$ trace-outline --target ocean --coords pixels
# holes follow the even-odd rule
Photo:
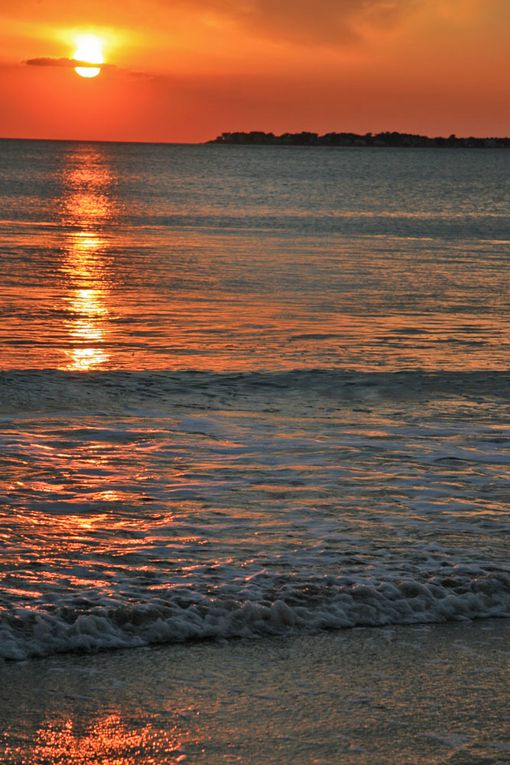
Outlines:
[[[373,625],[383,641],[386,626],[510,617],[509,514],[510,414],[510,153],[502,150],[338,149],[292,147],[151,145],[3,140],[0,144],[1,335],[0,412],[0,658],[10,660],[217,638],[318,636],[322,631]]]

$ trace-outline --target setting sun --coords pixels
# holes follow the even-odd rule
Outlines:
[[[99,38],[93,35],[82,35],[76,40],[77,46],[73,58],[81,63],[92,64],[104,64],[103,49],[103,43]],[[98,76],[101,71],[101,66],[77,66],[74,71],[83,78],[92,78]]]

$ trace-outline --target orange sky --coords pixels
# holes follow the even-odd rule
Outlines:
[[[510,135],[510,0],[143,0],[23,0],[2,0],[0,7],[0,136],[153,141],[203,141],[223,131],[259,129],[277,132],[307,130],[320,132],[397,130],[433,134]],[[113,66],[94,79],[81,79],[71,67],[57,66],[56,59],[73,57],[76,35],[89,32],[105,38],[105,60]],[[26,65],[27,59],[47,58],[47,66]]]

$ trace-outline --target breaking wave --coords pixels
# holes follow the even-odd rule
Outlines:
[[[45,610],[21,609],[0,615],[0,657],[9,660],[20,660],[65,652],[84,652],[210,639],[245,638],[368,626],[423,624],[493,617],[510,617],[510,572],[463,566],[455,566],[448,570],[434,572],[423,578],[388,578],[379,580],[325,577],[306,580],[300,577],[258,575],[248,582],[243,592],[236,592],[226,585],[219,587],[217,592],[204,593],[178,588],[156,598],[138,602],[90,603],[87,608],[69,605]]]

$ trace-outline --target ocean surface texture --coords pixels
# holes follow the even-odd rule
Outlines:
[[[426,623],[510,615],[509,513],[510,415],[510,152],[491,150],[392,150],[264,147],[132,145],[4,141],[0,143],[1,332],[0,415],[0,657],[13,660],[62,652],[137,646],[203,638],[287,634],[363,625]]]

